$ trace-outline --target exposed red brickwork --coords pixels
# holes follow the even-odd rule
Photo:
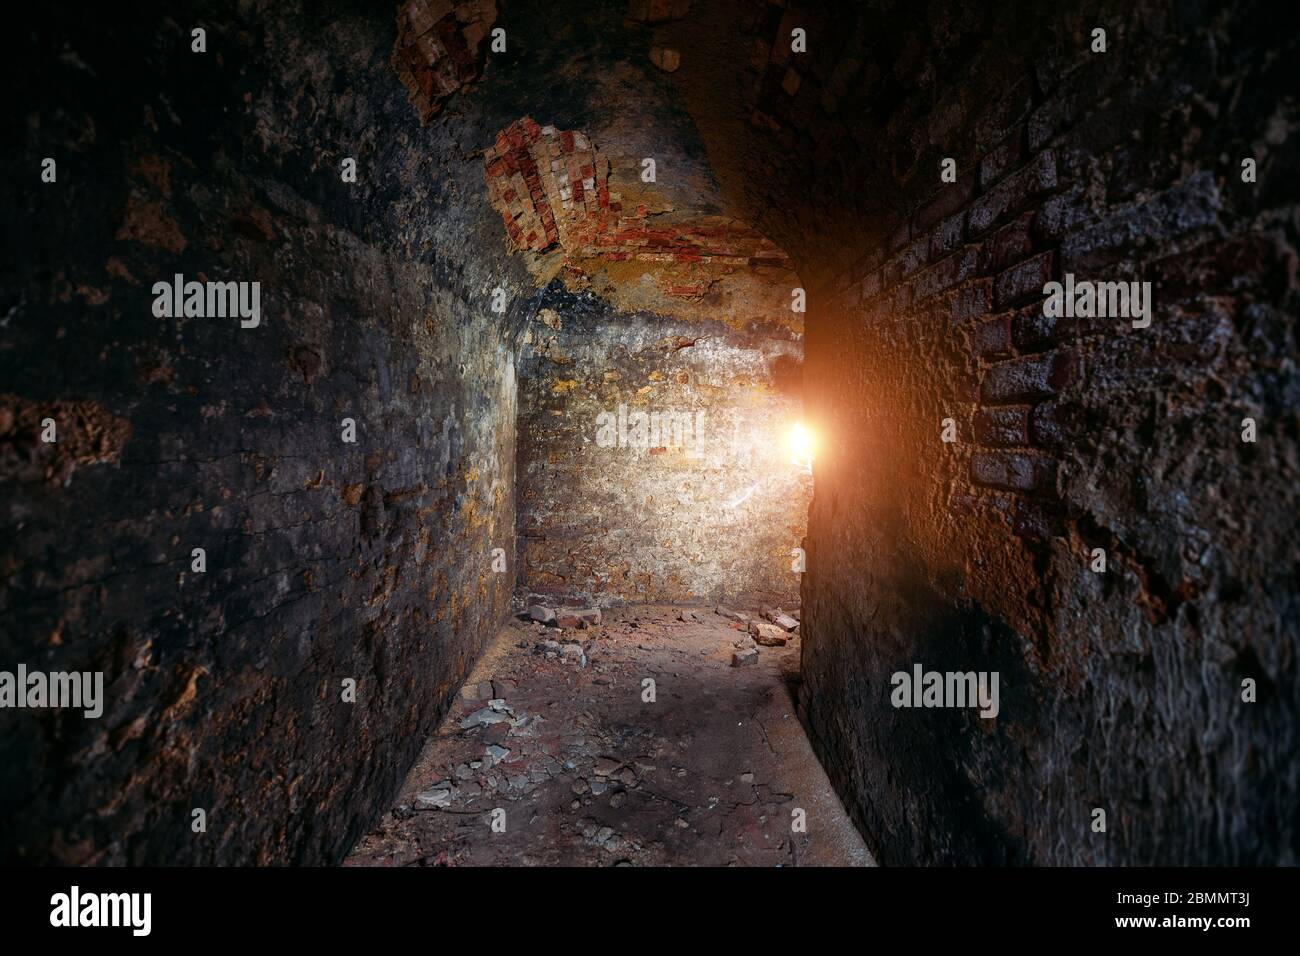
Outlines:
[[[437,113],[446,99],[477,77],[480,67],[479,53],[483,42],[497,16],[495,0],[464,0],[456,4],[448,0],[410,0],[397,9],[398,34],[391,60],[424,124]]]
[[[484,158],[490,202],[499,213],[512,245],[517,251],[546,252],[558,247],[575,259],[633,260],[650,263],[692,263],[747,268],[790,268],[790,262],[778,247],[747,225],[710,217],[669,224],[650,219],[645,204],[625,208],[620,194],[609,190],[610,161],[582,132],[557,130],[524,117],[500,132]],[[690,298],[705,294],[707,286],[692,282],[670,284],[667,294]]]
[[[628,0],[627,18],[634,21],[654,23],[674,19],[680,19],[686,16],[690,9],[690,0]]]
[[[607,160],[595,152],[583,134],[556,130],[553,126],[541,127],[530,118],[525,117],[498,133],[494,146],[485,155],[485,173],[491,202],[501,215],[508,235],[515,249],[542,252],[561,243],[560,225],[557,221],[557,209],[563,220],[584,218],[589,212],[597,214],[610,208],[610,197],[606,184]]]

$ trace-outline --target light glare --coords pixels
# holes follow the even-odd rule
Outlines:
[[[795,422],[790,431],[787,440],[792,456],[792,463],[805,469],[811,474],[815,440],[812,432],[800,422]]]

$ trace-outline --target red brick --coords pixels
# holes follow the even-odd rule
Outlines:
[[[992,404],[1010,404],[1038,398],[1055,396],[1078,376],[1079,356],[1071,350],[1042,355],[1019,358],[993,365],[986,372],[981,389],[982,401]]]
[[[1033,252],[1032,233],[1033,212],[1026,212],[1010,223],[998,229],[984,245],[980,271],[988,273],[998,273],[1028,257]]]
[[[957,213],[967,204],[973,194],[976,179],[975,172],[972,168],[958,177],[956,182],[943,184],[933,198],[917,212],[913,222],[914,234],[918,235],[929,231],[932,226]]]
[[[999,274],[995,282],[994,293],[994,305],[1000,309],[1031,297],[1043,297],[1043,287],[1052,280],[1053,252],[1044,252]]]
[[[991,279],[983,278],[967,282],[948,294],[947,299],[951,324],[959,325],[984,315],[992,309],[993,297],[993,283]]]
[[[1059,339],[1064,330],[1063,326],[1072,320],[1044,316],[1041,303],[1035,303],[1016,312],[1011,322],[1012,340],[1018,350],[1025,352],[1041,351],[1054,345]]]
[[[941,258],[960,246],[965,235],[965,226],[966,216],[965,212],[961,212],[938,224],[930,238],[930,257],[932,261]]]
[[[1008,215],[1026,207],[1033,199],[1056,188],[1057,182],[1055,157],[1053,152],[1049,150],[1038,155],[1024,168],[996,185],[973,205],[970,211],[968,225],[972,236],[982,233]]]
[[[945,291],[968,278],[976,271],[978,260],[978,247],[966,247],[964,250],[948,257],[931,268],[919,274],[913,282],[916,300],[921,300]]]
[[[1028,494],[1045,494],[1054,490],[1057,463],[1051,458],[1030,453],[999,451],[995,452],[975,452],[970,459],[970,473],[972,482],[984,486]]]
[[[1029,75],[1023,75],[1018,79],[1008,84],[1004,91],[982,115],[977,125],[977,141],[981,149],[1003,140],[1024,122],[1033,105],[1033,85]]]
[[[1031,114],[1028,124],[1029,148],[1035,150],[1046,144],[1058,133],[1071,125],[1103,99],[1120,84],[1126,82],[1127,71],[1108,69],[1104,57],[1093,57],[1071,75],[1068,91],[1063,85],[1063,91],[1044,102]]]
[[[982,189],[988,190],[990,186],[1020,164],[1024,156],[1024,136],[1022,130],[1017,130],[1006,139],[988,152],[981,161],[979,167],[979,184]]]
[[[1029,427],[1030,411],[1029,406],[1005,406],[979,409],[974,417],[974,432],[976,441],[981,445],[992,446],[1024,446],[1030,443]]]
[[[976,328],[972,340],[972,349],[976,357],[985,358],[1009,353],[1011,349],[1011,314],[1002,314],[979,324]]]
[[[929,243],[927,239],[922,239],[908,245],[897,257],[901,278],[906,278],[914,273],[924,266],[928,260],[929,252]]]

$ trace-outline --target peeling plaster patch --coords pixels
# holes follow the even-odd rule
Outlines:
[[[7,394],[0,396],[0,482],[9,480],[27,483],[42,480],[57,485],[66,485],[77,468],[118,461],[122,450],[132,433],[131,425],[126,419],[113,415],[95,401],[59,401],[40,403]],[[57,440],[52,442],[41,441],[42,423],[45,418],[54,419]]]
[[[495,0],[468,0],[455,4],[447,0],[411,0],[397,10],[398,36],[390,59],[424,125],[439,111],[448,98],[474,81],[480,72],[479,54],[483,41],[497,16]]]

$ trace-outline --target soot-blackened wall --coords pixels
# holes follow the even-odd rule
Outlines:
[[[513,555],[515,386],[512,318],[487,309],[487,290],[500,284],[517,295],[523,269],[506,261],[476,165],[458,163],[459,139],[481,144],[495,124],[461,116],[450,128],[424,129],[389,59],[398,33],[391,9],[248,10],[214,5],[61,13],[17,30],[20,52],[4,64],[9,84],[35,90],[5,128],[3,338],[0,359],[0,496],[3,518],[0,668],[104,673],[103,716],[85,719],[79,711],[5,709],[0,715],[0,859],[44,863],[316,863],[337,861],[381,812],[482,645],[506,613],[514,573],[493,571],[493,548]],[[244,329],[237,318],[156,316],[153,285],[179,274],[189,281],[260,282],[260,324]],[[56,160],[56,181],[40,183],[43,157]],[[57,443],[41,441],[42,419],[55,419]],[[206,52],[192,49],[194,26],[206,28]],[[342,177],[347,157],[358,160],[355,183]],[[194,809],[205,811],[207,832],[194,832]],[[205,571],[195,572],[193,549],[205,549]],[[354,420],[356,443],[344,442],[345,418]],[[344,700],[344,680],[355,680],[355,703]]]
[[[883,862],[1186,863],[1296,863],[1300,858],[1297,650],[1297,348],[1295,103],[1289,73],[1298,31],[1265,5],[1085,4],[1044,10],[929,3],[922,12],[874,3],[832,18],[862,52],[848,68],[834,44],[797,65],[807,110],[797,116],[790,92],[772,87],[758,105],[780,130],[803,127],[828,233],[784,242],[815,289],[805,344],[808,411],[825,444],[816,468],[804,597],[803,706],[827,768]],[[991,721],[968,709],[906,709],[891,705],[894,673],[926,670],[999,672],[1000,709]],[[1151,282],[1150,327],[1122,318],[1045,318],[1044,284],[1070,274],[1078,281]],[[943,158],[956,160],[956,182],[940,180]],[[1097,27],[1106,30],[1106,51],[1093,51]],[[1243,159],[1255,163],[1256,179],[1243,182]]]

